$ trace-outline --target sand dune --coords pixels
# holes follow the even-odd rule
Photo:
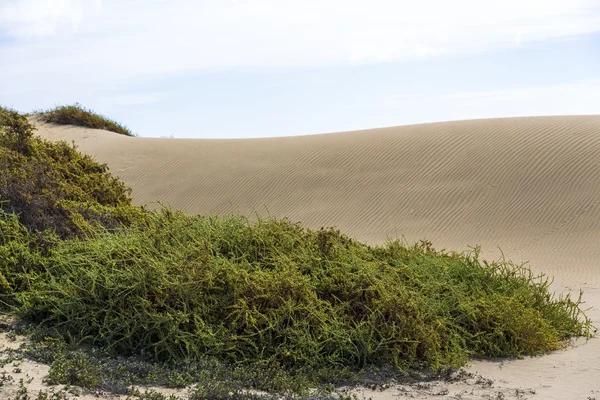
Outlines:
[[[81,150],[104,162],[133,189],[133,198],[139,205],[158,200],[191,213],[257,213],[284,216],[312,227],[335,226],[359,239],[376,243],[402,234],[410,241],[426,238],[443,247],[462,250],[477,243],[496,256],[498,246],[514,260],[528,260],[548,273],[579,283],[597,279],[600,256],[600,116],[576,116],[480,120],[430,124],[299,137],[240,140],[154,139],[131,138],[104,131],[38,124],[40,135],[52,139],[74,140]],[[564,266],[574,264],[580,271],[574,273]]]
[[[133,138],[102,131],[37,123],[39,135],[54,140],[75,141],[81,150],[105,163],[132,188],[134,201],[140,205],[157,200],[191,213],[254,213],[285,216],[311,227],[334,226],[361,240],[376,243],[391,237],[404,236],[410,242],[423,238],[433,241],[435,247],[460,250],[480,244],[486,257],[497,258],[501,249],[506,256],[518,262],[528,260],[532,269],[556,276],[555,290],[566,291],[584,288],[592,317],[600,322],[600,130],[600,116],[562,116],[460,121],[298,137],[238,140],[165,139]],[[536,398],[575,398],[600,397],[600,342],[594,339],[573,349],[537,359],[510,361],[504,369],[498,363],[474,362],[472,368],[488,374],[507,388],[526,388],[536,391]]]

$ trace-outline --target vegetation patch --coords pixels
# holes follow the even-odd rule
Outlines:
[[[130,190],[119,180],[110,174],[106,165],[99,164],[90,157],[77,151],[75,147],[63,142],[52,143],[33,135],[34,127],[30,125],[25,117],[13,111],[5,110],[0,115],[0,197],[3,212],[17,215],[21,223],[31,232],[53,232],[61,238],[90,234],[96,231],[98,227],[113,228],[122,226],[133,218],[132,214],[142,215],[140,210],[131,205]]]
[[[91,110],[87,109],[78,103],[72,105],[62,106],[58,106],[52,109],[36,112],[44,122],[66,125],[73,125],[97,129],[102,129],[128,136],[135,136],[127,127],[102,115],[97,114]]]
[[[131,228],[90,238],[63,240],[46,255],[30,265],[22,264],[24,280],[30,283],[16,295],[21,317],[41,322],[46,327],[75,340],[87,339],[115,354],[142,354],[157,360],[179,360],[210,356],[235,363],[276,363],[285,368],[312,370],[330,366],[359,368],[389,364],[403,370],[453,368],[463,365],[470,356],[497,357],[544,353],[561,347],[564,340],[574,335],[588,335],[589,323],[580,320],[579,302],[551,297],[547,280],[532,276],[528,270],[506,262],[485,263],[477,255],[437,252],[426,243],[408,247],[397,241],[371,248],[332,230],[311,231],[289,222],[272,219],[250,222],[241,217],[195,217],[167,210],[154,214],[143,228]]]
[[[447,372],[465,364],[469,357],[513,357],[542,354],[562,347],[571,336],[591,336],[592,326],[580,307],[582,298],[556,297],[549,291],[549,280],[507,260],[488,262],[480,258],[478,250],[462,253],[435,250],[429,241],[411,245],[395,240],[373,247],[350,238],[335,229],[310,230],[290,221],[271,218],[252,221],[241,216],[192,216],[166,208],[155,212],[132,206],[127,188],[101,165],[64,143],[51,143],[34,137],[26,118],[7,110],[0,121],[0,298],[6,309],[38,326],[38,334],[56,337],[69,346],[84,344],[101,349],[107,358],[90,358],[90,353],[54,352],[49,380],[92,387],[105,386],[106,366],[119,357],[135,357],[173,371],[183,364],[192,375],[179,372],[168,375],[171,386],[186,385],[191,379],[206,380],[197,398],[210,398],[217,393],[239,393],[239,398],[252,398],[247,389],[302,393],[308,388],[356,378],[367,371],[391,369],[403,375],[415,371]]]

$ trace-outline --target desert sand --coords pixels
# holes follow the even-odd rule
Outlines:
[[[75,141],[79,149],[105,164],[131,188],[135,203],[158,207],[157,201],[193,214],[234,213],[284,216],[310,227],[333,226],[362,241],[379,244],[389,238],[404,237],[409,243],[424,238],[433,242],[434,247],[462,251],[479,244],[485,258],[492,259],[503,256],[518,263],[527,261],[531,269],[554,277],[553,289],[558,293],[573,293],[576,297],[582,288],[589,316],[600,326],[600,116],[557,116],[458,121],[296,137],[224,140],[134,138],[99,130],[44,124],[34,119],[40,136],[53,140]],[[410,398],[485,398],[600,399],[600,339],[574,342],[570,348],[542,357],[500,361],[473,361],[467,369],[493,381],[493,386],[462,383],[406,392],[403,387],[393,387],[382,392],[368,392],[375,399]]]

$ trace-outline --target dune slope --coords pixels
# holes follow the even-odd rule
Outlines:
[[[40,136],[54,140],[74,141],[80,149],[106,164],[132,188],[134,201],[139,204],[160,201],[191,213],[258,213],[290,218],[311,227],[334,226],[359,239],[376,243],[391,237],[404,236],[410,242],[423,238],[431,240],[436,248],[464,250],[473,245],[482,245],[485,257],[494,258],[503,254],[517,262],[528,260],[531,268],[556,277],[555,290],[566,292],[583,288],[593,319],[600,320],[600,122],[600,116],[562,116],[460,121],[298,137],[237,140],[161,139],[128,137],[104,131],[36,122]],[[532,387],[545,398],[564,398],[564,390],[571,390],[574,396],[600,396],[600,385],[594,377],[600,376],[600,343],[594,339],[573,349],[537,359],[513,361],[509,372],[496,363],[475,362],[473,367],[517,387]],[[557,393],[557,376],[577,384]]]
[[[219,140],[130,138],[103,131],[37,123],[41,137],[74,140],[81,150],[104,162],[133,189],[133,198],[138,204],[159,201],[191,213],[257,213],[284,216],[312,227],[335,226],[355,237],[372,242],[403,235],[411,242],[425,237],[438,246],[462,250],[477,244],[496,255],[498,246],[513,260],[529,260],[548,273],[583,283],[596,274],[600,251],[600,116],[575,116],[461,121],[299,137],[242,140]],[[589,271],[572,276],[562,267],[572,264]]]

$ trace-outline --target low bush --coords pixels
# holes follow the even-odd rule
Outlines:
[[[119,123],[104,116],[98,114],[88,109],[77,103],[72,105],[58,106],[50,110],[34,112],[45,122],[66,125],[73,125],[97,129],[102,129],[128,136],[135,136],[127,127]]]
[[[145,229],[106,233],[95,238],[64,240],[36,267],[28,288],[17,294],[21,317],[35,320],[67,337],[89,340],[117,354],[142,354],[157,360],[180,360],[211,356],[234,363],[276,363],[285,368],[360,367],[390,364],[405,371],[410,368],[440,369],[462,366],[469,356],[514,356],[543,353],[560,348],[566,338],[589,334],[590,325],[579,308],[579,301],[553,298],[548,289],[548,281],[521,267],[502,261],[490,263],[481,261],[477,253],[465,254],[437,252],[427,243],[408,247],[397,241],[373,248],[355,241],[334,230],[308,230],[284,220],[260,220],[253,223],[241,217],[194,217],[168,210],[154,214]]]

